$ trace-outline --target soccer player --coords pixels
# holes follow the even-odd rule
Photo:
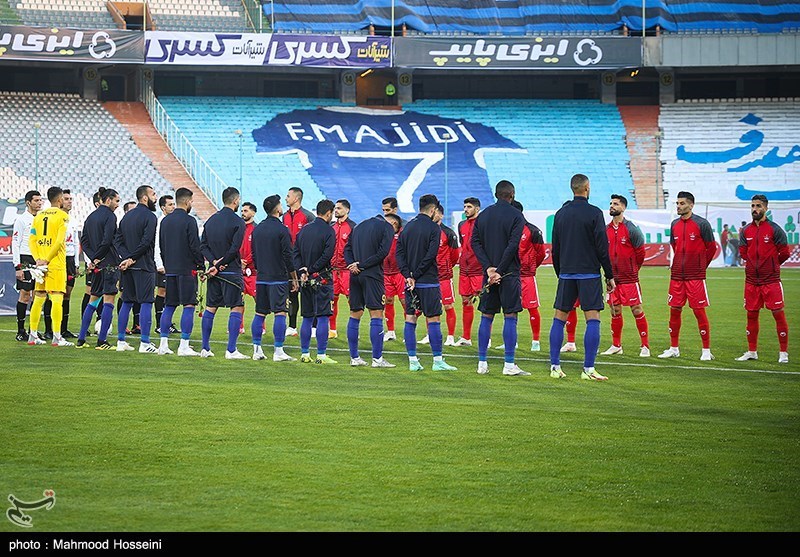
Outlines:
[[[379,368],[396,367],[383,358],[383,335],[382,326],[385,301],[385,291],[383,269],[383,262],[387,255],[391,246],[394,229],[385,219],[383,215],[376,215],[356,225],[345,248],[345,261],[351,274],[350,289],[350,316],[347,328],[347,337],[351,361],[350,366],[365,366],[370,365],[359,356],[358,348],[360,320],[366,306],[370,315],[370,337],[372,348],[372,367]]]
[[[139,321],[141,308],[139,302],[134,302],[132,309],[132,326],[130,329],[126,329],[126,334],[141,335],[141,330]],[[137,206],[137,202],[133,201],[128,201],[123,206],[123,215],[124,215]],[[120,313],[123,301],[121,294],[117,302],[117,313]],[[123,286],[120,282],[120,292],[122,294]]]
[[[419,199],[419,214],[407,223],[398,237],[396,253],[398,266],[406,283],[405,299],[406,299],[404,339],[409,361],[409,371],[419,371],[424,369],[417,355],[416,348],[417,343],[416,339],[417,309],[426,317],[428,334],[433,355],[433,371],[452,371],[458,369],[444,362],[442,354],[442,336],[440,318],[442,311],[442,294],[440,288],[440,273],[437,267],[437,261],[443,229],[434,221],[438,203],[436,195],[424,194]]]
[[[204,260],[200,245],[197,221],[190,213],[193,201],[193,192],[187,188],[179,188],[175,193],[175,208],[163,218],[160,224],[158,241],[163,259],[164,273],[166,280],[164,307],[160,323],[160,338],[159,355],[172,354],[168,341],[173,317],[178,305],[183,306],[180,323],[181,338],[177,354],[185,357],[201,355],[189,345],[194,323],[194,313],[197,302],[197,270],[204,270]]]
[[[98,192],[100,204],[85,220],[80,240],[83,251],[87,258],[87,273],[92,275],[90,295],[83,313],[77,344],[78,349],[86,345],[86,337],[99,304],[102,299],[100,325],[96,349],[101,350],[109,350],[113,348],[107,341],[108,330],[111,325],[115,299],[118,291],[118,284],[120,277],[119,267],[120,259],[117,249],[117,219],[115,213],[120,201],[118,193],[114,190],[101,187]]]
[[[25,318],[34,288],[34,280],[30,272],[26,267],[34,266],[36,262],[32,255],[29,240],[34,218],[41,209],[43,201],[41,195],[38,191],[33,190],[26,192],[25,199],[26,210],[16,218],[13,227],[13,233],[11,246],[12,252],[12,260],[15,268],[16,280],[16,288],[19,292],[16,310],[18,330],[16,340],[21,342],[28,340],[29,334],[25,328]]]
[[[273,325],[274,347],[273,362],[296,360],[285,352],[283,346],[286,334],[287,302],[290,291],[296,291],[298,287],[297,274],[295,270],[292,249],[292,243],[289,230],[281,223],[282,208],[280,196],[276,194],[265,198],[263,205],[267,217],[253,231],[253,260],[257,270],[258,279],[256,283],[256,306],[254,319],[251,326],[253,345],[253,360],[262,360],[266,358],[261,345],[266,314],[275,313]]]
[[[334,230],[330,224],[334,211],[334,203],[330,200],[325,199],[318,202],[316,209],[317,218],[300,231],[296,239],[294,251],[294,264],[302,287],[301,306],[302,323],[300,331],[301,362],[311,363],[310,349],[311,333],[315,317],[317,322],[316,333],[317,355],[314,361],[319,364],[337,364],[326,353],[327,348],[329,319],[332,313],[333,293],[331,262],[336,242]]]
[[[63,302],[62,321],[60,325],[61,336],[66,339],[75,339],[78,337],[68,330],[68,324],[70,309],[70,301],[71,293],[75,284],[75,277],[78,271],[76,264],[76,260],[78,240],[76,224],[70,219],[65,240],[65,248],[67,268],[67,284]],[[73,198],[72,200],[71,190],[67,189],[62,189],[62,208],[69,216],[72,206]]]
[[[124,215],[117,230],[117,241],[119,254],[122,261],[119,266],[121,271],[120,280],[123,302],[118,315],[118,339],[116,348],[118,352],[135,350],[126,340],[126,326],[129,315],[135,303],[140,305],[140,335],[139,353],[156,354],[158,349],[150,340],[153,312],[154,295],[156,283],[156,270],[154,257],[157,221],[155,214],[157,198],[154,189],[147,184],[137,187],[136,194],[139,203]]]
[[[158,218],[156,231],[155,262],[157,272],[156,279],[155,316],[156,333],[161,334],[160,324],[165,305],[166,287],[166,273],[160,245],[160,225],[163,219],[174,211],[176,207],[175,198],[171,195],[162,195],[158,201],[159,207],[162,213]],[[177,329],[174,324],[170,320],[167,333],[176,333]]]
[[[790,256],[786,233],[774,222],[767,220],[768,200],[766,196],[759,194],[751,198],[751,208],[752,222],[744,227],[740,236],[739,255],[745,262],[745,278],[744,305],[747,312],[747,329],[748,351],[736,360],[741,361],[758,359],[759,312],[762,307],[771,310],[775,321],[779,345],[779,354],[778,363],[788,363],[788,326],[784,310],[784,301],[782,284],[780,280],[780,267]]]
[[[383,263],[384,271],[384,284],[386,300],[385,307],[385,317],[387,326],[387,330],[384,334],[384,342],[397,339],[395,328],[395,312],[394,299],[396,295],[399,299],[402,307],[405,312],[405,279],[401,273],[397,263],[396,254],[397,240],[402,228],[402,219],[396,214],[392,213],[384,214],[384,218],[391,224],[394,230],[394,234],[391,247],[389,252]]]
[[[471,247],[485,273],[484,285],[478,309],[482,314],[478,334],[478,374],[488,374],[487,352],[491,335],[491,328],[495,314],[502,310],[504,314],[503,338],[504,342],[504,375],[516,376],[531,375],[515,364],[515,353],[517,341],[517,314],[522,310],[521,295],[519,248],[520,239],[525,228],[525,219],[520,211],[511,206],[515,193],[515,186],[510,181],[502,180],[495,187],[496,203],[482,211],[475,220],[474,229],[471,235]]]
[[[349,217],[351,205],[347,199],[340,199],[335,202],[334,213],[335,220],[332,225],[335,237],[335,247],[332,260],[333,274],[333,310],[329,322],[329,338],[338,338],[337,325],[339,295],[350,296],[350,273],[344,259],[344,250],[349,237],[356,225]]]
[[[382,209],[384,216],[389,214],[393,214],[398,215],[399,210],[397,198],[393,197],[387,197],[382,200]],[[404,224],[401,217],[401,229]]]
[[[85,289],[84,295],[81,304],[81,317],[84,313],[91,297],[91,288],[93,275],[94,275],[92,262],[88,255],[84,251],[83,253],[85,264],[85,271],[84,275]],[[101,205],[100,191],[93,193],[93,203],[95,210]],[[99,325],[101,320],[102,310],[103,306],[98,303],[96,327],[99,333]],[[104,190],[106,189],[101,187],[100,190]]]
[[[690,192],[680,191],[677,196],[676,206],[679,217],[671,223],[670,234],[670,242],[674,253],[671,268],[668,302],[670,309],[669,329],[671,343],[670,347],[657,357],[662,358],[680,357],[679,343],[682,310],[687,301],[696,318],[702,344],[701,361],[709,361],[714,359],[710,349],[710,325],[705,309],[710,305],[706,282],[706,269],[713,259],[716,249],[712,228],[707,220],[693,213],[694,197]]]
[[[644,235],[636,225],[624,217],[624,213],[627,208],[627,200],[623,195],[611,195],[609,213],[612,219],[606,228],[609,250],[616,287],[608,296],[608,301],[611,311],[612,344],[602,355],[623,354],[621,342],[623,323],[622,306],[630,307],[638,330],[641,343],[639,357],[650,357],[647,320],[642,307],[642,297],[638,274],[645,258]]]
[[[228,323],[228,342],[225,358],[235,360],[248,358],[237,349],[236,344],[244,313],[243,288],[243,278],[241,267],[240,251],[244,236],[245,224],[242,218],[236,214],[240,203],[240,192],[235,188],[229,187],[222,191],[223,207],[206,221],[201,238],[201,250],[209,266],[206,274],[208,278],[206,307],[201,320],[202,341],[201,357],[215,357],[210,347],[210,341],[215,315],[219,307],[230,308]]]
[[[29,345],[46,344],[36,333],[43,306],[48,296],[52,302],[52,321],[60,325],[62,319],[63,301],[67,280],[66,251],[65,239],[68,231],[69,217],[61,208],[63,204],[63,193],[60,187],[50,187],[47,194],[51,207],[38,212],[33,221],[29,239],[29,248],[37,266],[48,266],[41,282],[37,281],[34,288],[34,300],[31,308]],[[51,345],[61,347],[74,346],[74,344],[64,339],[59,331],[54,330]]]
[[[251,296],[255,301],[257,275],[255,266],[252,257],[252,234],[255,228],[255,216],[257,213],[257,207],[252,203],[246,202],[242,204],[241,212],[242,218],[245,223],[245,230],[240,253],[244,287],[243,294]],[[244,314],[243,316],[243,323],[240,329],[240,334],[244,333]]]
[[[571,178],[570,186],[573,193],[573,200],[567,202],[557,211],[553,222],[552,241],[553,268],[558,278],[557,292],[554,304],[555,313],[550,333],[550,345],[551,377],[560,379],[566,377],[560,366],[560,352],[567,315],[573,309],[578,298],[586,319],[584,367],[581,377],[588,380],[604,381],[608,378],[596,372],[594,365],[600,341],[600,322],[599,313],[604,307],[603,291],[600,270],[604,272],[607,291],[611,293],[615,288],[613,270],[608,253],[608,242],[603,214],[599,208],[589,204],[590,184],[588,177],[582,174],[576,174]]]
[[[459,293],[462,298],[463,335],[456,341],[455,346],[472,346],[471,337],[471,330],[474,317],[474,310],[473,301],[479,294],[483,286],[483,270],[480,262],[474,254],[471,241],[475,223],[481,207],[479,198],[469,197],[464,200],[464,211],[465,219],[458,224],[458,233],[461,250],[459,258]]]
[[[292,245],[293,247],[297,236],[301,228],[314,220],[314,215],[309,211],[302,207],[303,191],[300,187],[290,187],[285,198],[287,210],[283,215],[282,219],[285,226],[289,229]],[[297,336],[297,316],[299,308],[299,289],[292,289],[289,294],[289,321],[286,336]]]

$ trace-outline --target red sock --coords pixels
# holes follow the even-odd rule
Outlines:
[[[671,347],[679,347],[679,340],[681,325],[681,315],[682,313],[680,308],[670,308],[669,330]]]
[[[333,312],[329,319],[329,329],[335,331],[337,330],[336,327],[338,312],[338,303],[339,295],[335,295],[333,302],[333,309],[332,307]]]
[[[747,311],[747,322],[746,331],[748,346],[748,350],[753,352],[757,351],[759,328],[759,310],[754,311]]]
[[[641,346],[645,347],[649,347],[648,328],[648,323],[644,313],[642,313],[637,316],[635,316],[635,320],[638,331],[640,335],[641,341]]]
[[[623,326],[623,317],[621,313],[617,315],[612,315],[611,323],[612,341],[613,346],[621,347],[621,338]]]
[[[575,343],[576,332],[577,328],[577,312],[574,308],[568,315],[566,323],[567,343]]]
[[[540,340],[541,318],[538,308],[529,308],[530,319],[530,323],[532,334],[532,340],[536,341]]]
[[[394,301],[385,303],[385,316],[387,324],[387,331],[395,331],[395,312]]]
[[[701,336],[702,348],[705,349],[710,349],[710,327],[707,315],[704,308],[693,309],[698,324],[698,328]]]
[[[446,315],[446,321],[448,333],[449,336],[454,336],[456,327],[456,312],[454,307],[450,307],[449,309],[445,309]]]
[[[780,351],[783,352],[788,352],[788,324],[786,320],[785,312],[782,309],[781,311],[773,312],[773,316],[776,322],[776,328],[778,336]]]
[[[471,339],[471,330],[474,317],[474,306],[470,304],[466,304],[462,306],[463,328],[463,338],[469,340]]]

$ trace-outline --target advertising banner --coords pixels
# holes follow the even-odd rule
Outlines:
[[[140,32],[117,30],[81,30],[62,28],[37,28],[22,26],[0,26],[0,59],[37,61],[124,63],[134,63],[141,64],[144,53],[144,35]]]

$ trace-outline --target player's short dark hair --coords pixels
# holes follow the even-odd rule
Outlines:
[[[290,187],[287,191],[294,192],[299,196],[299,197],[302,202],[302,200],[304,195],[303,190],[299,187]]]
[[[571,190],[574,192],[582,191],[589,182],[589,178],[583,174],[575,174],[571,179],[570,184]]]
[[[62,189],[62,193],[71,195],[71,190],[69,189]]]
[[[620,203],[627,208],[628,204],[627,198],[625,196],[618,194],[612,194],[610,197],[612,200],[615,199],[619,200]]]
[[[436,210],[442,214],[443,216],[444,214],[444,207],[440,204],[442,203],[437,203]]]
[[[505,180],[501,180],[496,184],[495,191],[495,196],[497,199],[510,200],[513,196],[515,192],[515,186],[509,181]]]
[[[336,203],[340,204],[347,208],[349,210],[351,209],[351,205],[348,199],[344,199],[344,198],[336,201]]]
[[[222,197],[223,205],[227,205],[233,202],[236,197],[240,195],[240,192],[234,187],[229,187],[224,189],[222,193]]]
[[[263,207],[268,216],[270,216],[275,208],[279,205],[281,201],[281,197],[277,194],[273,194],[273,195],[266,197],[263,202]]]
[[[318,202],[316,208],[316,214],[321,216],[328,213],[333,211],[335,206],[334,202],[328,199],[323,199]]]
[[[26,203],[31,202],[32,202],[34,197],[39,196],[41,196],[40,192],[36,190],[30,190],[25,194],[25,198],[24,199]]]
[[[175,191],[175,200],[176,204],[183,204],[189,199],[193,198],[193,192],[187,188],[182,187]]]
[[[257,208],[253,203],[249,202],[246,202],[242,204],[243,209],[245,207],[251,208],[250,209],[255,213],[257,213]]]
[[[394,197],[387,197],[382,200],[382,205],[387,205],[387,204],[393,209],[398,207],[398,202],[396,198]]]
[[[468,197],[464,199],[463,204],[471,204],[475,206],[480,208],[481,204],[480,199],[479,199],[475,197]]]
[[[63,191],[60,187],[54,186],[47,189],[47,194],[48,200],[52,203],[56,201],[58,197],[62,195]]]
[[[140,185],[136,190],[136,197],[137,201],[141,201],[143,198],[147,197],[147,190],[150,189],[154,189],[149,185]]]
[[[760,201],[762,202],[764,206],[768,206],[768,201],[767,197],[763,194],[755,194],[751,199],[751,201]]]
[[[515,199],[511,201],[511,206],[515,208],[521,212],[524,210],[523,206],[520,202]]]
[[[402,220],[398,215],[391,213],[384,215],[384,219],[390,222],[391,223],[396,223],[398,226],[398,228],[402,227]]]
[[[684,191],[679,191],[676,198],[680,199],[681,198],[686,199],[693,204],[695,203],[695,199],[692,193]]]
[[[433,194],[423,194],[419,199],[419,207],[420,213],[430,209],[431,206],[435,206],[439,204],[438,198]]]
[[[174,199],[172,195],[166,194],[168,195],[164,195],[159,198],[159,207],[163,209],[164,207],[165,209],[168,200],[170,200]]]
[[[135,206],[138,203],[135,201],[129,201],[123,204],[123,211],[126,212],[131,209],[128,208]]]
[[[110,188],[108,189],[101,187],[98,192],[99,198],[99,202],[104,202],[118,195],[118,192],[115,190]]]

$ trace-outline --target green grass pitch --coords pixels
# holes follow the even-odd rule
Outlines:
[[[502,377],[502,354],[491,349],[490,375],[476,375],[476,347],[448,348],[444,354],[458,372],[431,372],[429,347],[419,347],[426,372],[409,373],[402,341],[385,343],[386,358],[399,366],[394,369],[349,368],[346,347],[347,301],[340,302],[339,339],[329,343],[338,366],[223,360],[227,310],[216,319],[214,360],[30,346],[14,341],[14,317],[0,318],[0,415],[3,455],[0,459],[0,495],[35,501],[45,489],[55,489],[57,502],[51,510],[31,511],[35,531],[556,531],[797,531],[800,527],[800,313],[800,270],[783,271],[790,335],[790,365],[778,365],[774,320],[762,310],[759,362],[734,362],[745,349],[742,269],[713,269],[708,276],[713,362],[699,362],[700,340],[692,313],[684,311],[680,359],[662,361],[654,357],[668,346],[667,269],[647,268],[641,273],[653,358],[638,358],[638,336],[629,311],[625,311],[624,356],[598,356],[597,370],[609,377],[608,383],[581,381],[583,318],[578,330],[579,351],[562,359],[567,380],[549,378],[547,355],[555,282],[551,268],[543,268],[539,278],[542,312],[542,353],[531,353],[527,313],[520,314],[518,362],[532,377]],[[77,332],[82,288],[73,297],[71,328]],[[610,344],[609,313],[603,312],[601,351]],[[368,318],[362,320],[362,355],[368,357]],[[240,337],[239,348],[250,356],[249,333]],[[299,357],[298,338],[291,338],[286,352]],[[501,319],[495,321],[493,344],[501,343]],[[7,520],[1,520],[0,531],[22,532]],[[272,319],[264,339],[268,356]],[[199,320],[192,336],[200,338]]]

